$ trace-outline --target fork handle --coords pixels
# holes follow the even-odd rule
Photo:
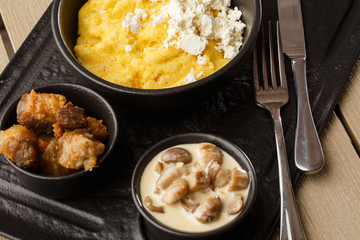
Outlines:
[[[306,74],[306,62],[305,58],[296,58],[291,61],[295,81],[295,85],[297,94],[297,123],[295,137],[295,163],[298,168],[306,173],[312,174],[317,172],[321,170],[324,165],[324,157],[320,141],[315,127],[309,102],[307,85]]]
[[[303,240],[307,239],[305,234],[303,228],[297,207],[293,191],[290,175],[287,156],[286,149],[280,113],[280,106],[279,108],[275,108],[270,111],[272,115],[274,122],[274,128],[276,141],[277,155],[278,159],[279,177],[279,183],[281,204],[280,209],[280,240]]]

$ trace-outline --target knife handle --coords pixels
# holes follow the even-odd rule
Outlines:
[[[297,95],[297,123],[295,137],[295,162],[297,167],[305,173],[313,174],[321,170],[324,165],[324,157],[320,141],[315,127],[309,102],[307,85],[306,74],[306,62],[305,58],[296,58],[291,61]]]

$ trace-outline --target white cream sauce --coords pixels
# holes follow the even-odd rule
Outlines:
[[[155,171],[155,167],[158,162],[161,161],[161,155],[168,149],[165,149],[154,157],[146,167],[143,173],[140,184],[142,201],[148,196],[152,199],[154,206],[163,206],[165,213],[160,213],[148,211],[159,222],[168,227],[183,232],[203,232],[213,230],[225,225],[238,215],[228,215],[227,210],[228,206],[234,194],[239,193],[243,194],[243,200],[245,205],[251,181],[247,188],[243,190],[228,192],[227,190],[230,184],[228,184],[221,188],[217,188],[213,192],[209,187],[189,194],[187,196],[201,204],[203,202],[211,196],[219,196],[222,203],[222,211],[219,218],[209,223],[201,223],[195,218],[194,214],[186,211],[182,206],[180,201],[170,205],[164,204],[161,200],[162,194],[166,191],[163,191],[159,194],[155,194],[156,182],[160,175]],[[207,173],[207,166],[201,166],[200,161],[200,151],[197,144],[182,144],[172,147],[180,147],[189,151],[192,155],[192,162],[186,165],[189,174],[196,171],[203,170]],[[241,168],[238,162],[232,157],[224,151],[222,151],[224,155],[221,167],[226,171],[235,168]],[[163,163],[165,169],[169,168],[170,164]]]

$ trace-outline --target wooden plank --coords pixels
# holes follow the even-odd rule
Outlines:
[[[359,225],[360,213],[360,206],[358,202],[360,198],[360,192],[359,188],[360,184],[360,159],[352,145],[351,140],[341,122],[334,113],[322,137],[322,141],[326,162],[324,169],[320,173],[313,175],[304,175],[301,180],[297,193],[298,204],[300,213],[308,239],[315,239],[319,240],[326,239],[344,239],[349,240],[354,239],[360,239],[360,229]]]
[[[360,214],[360,205],[357,204],[360,198],[360,191],[358,186],[360,185],[360,168],[360,160],[343,125],[338,117],[333,113],[326,128],[321,138],[326,163],[322,171],[314,175],[303,175],[295,192],[299,211],[307,238],[319,240],[338,239],[350,240],[360,239],[360,229],[358,225],[358,221]],[[279,239],[279,232],[277,232],[273,239]]]
[[[19,48],[36,23],[40,18],[51,2],[51,0],[0,0],[0,13],[2,17],[14,50],[15,51]]]
[[[5,47],[5,45],[1,37],[0,38],[0,74],[4,68],[5,68],[9,61],[9,60]]]
[[[349,81],[344,92],[346,93],[342,98],[339,104],[341,118],[347,130],[353,141],[353,144],[360,153],[360,126],[359,122],[360,116],[360,93],[359,95],[360,89],[360,58],[358,58],[353,71],[350,76]]]

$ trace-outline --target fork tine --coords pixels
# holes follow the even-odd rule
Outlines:
[[[277,20],[276,25],[277,41],[278,59],[280,84],[283,89],[287,89],[287,81],[285,69],[283,52],[282,49],[281,39],[280,36],[279,23]]]
[[[270,68],[271,80],[273,89],[277,89],[276,73],[275,70],[274,53],[272,37],[272,30],[271,23],[269,20],[268,24],[268,28],[269,34],[268,32],[269,37],[268,42],[269,40],[269,54]]]
[[[253,52],[253,74],[254,86],[256,91],[260,90],[259,81],[258,69],[257,56],[257,49],[256,51],[257,46],[255,45]]]
[[[266,50],[265,41],[264,28],[262,23],[261,27],[262,33],[262,41],[261,39],[262,47],[262,64],[263,80],[264,90],[265,90],[269,89],[268,80],[267,66],[266,59]]]

